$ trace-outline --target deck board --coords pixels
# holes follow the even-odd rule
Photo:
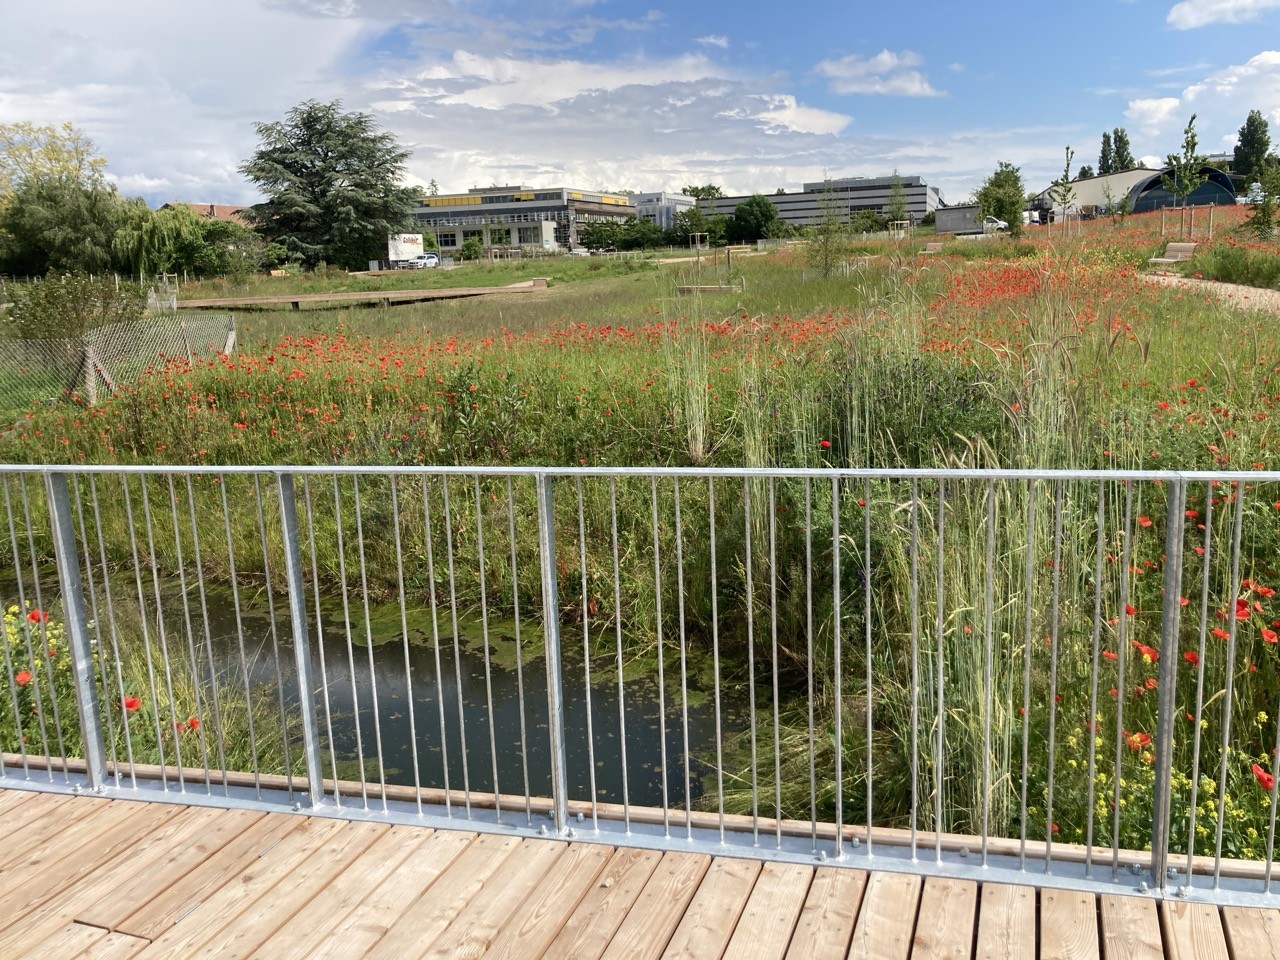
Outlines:
[[[762,862],[748,858],[616,847],[582,838],[572,841],[275,813],[91,797],[0,789],[0,836],[8,838],[9,865],[0,871],[0,957],[10,960],[205,958],[293,960],[316,957],[469,958],[539,960],[682,957],[764,960],[869,957],[921,960],[1038,957],[1042,960],[1165,958],[1176,960],[1280,960],[1280,909],[1225,907],[1177,898],[1092,893],[806,863]]]

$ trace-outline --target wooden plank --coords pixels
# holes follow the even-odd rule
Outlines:
[[[108,931],[95,927],[72,922],[62,925],[53,933],[33,942],[26,951],[15,954],[4,954],[11,960],[73,960],[108,935]]]
[[[130,960],[149,944],[147,940],[118,933],[109,933],[105,937],[80,955],[76,960]]]
[[[1049,889],[1043,889],[1040,896],[1041,906],[1040,931],[1042,960],[1098,960],[1100,953],[1096,895],[1086,892]]]
[[[141,953],[148,943],[140,937],[132,937],[125,933],[109,933],[99,941],[78,956],[76,960],[129,960]]]
[[[976,924],[978,886],[975,882],[941,877],[927,877],[920,900],[911,955],[912,960],[969,960],[972,953]]]
[[[0,935],[0,956],[7,956],[31,942],[53,934],[56,930],[74,921],[109,929],[111,924],[83,918],[82,911],[90,914],[101,899],[132,888],[140,875],[148,875],[157,861],[172,853],[172,849],[192,841],[227,812],[210,809],[186,809],[181,815],[170,818],[131,847],[127,856],[116,857],[106,862],[79,882],[42,905],[37,901],[27,904],[25,912],[20,906],[6,922],[10,925]]]
[[[200,903],[234,878],[258,862],[259,858],[282,841],[303,822],[303,818],[281,813],[270,813],[256,821],[220,848],[203,842],[193,845],[149,878],[146,884],[105,897],[93,916],[109,919],[113,930],[150,940],[156,939]]]
[[[631,848],[617,850],[595,885],[582,899],[543,956],[543,960],[598,960],[649,880],[661,859],[661,854],[656,851]]]
[[[40,795],[33,791],[9,789],[0,789],[0,817],[6,816],[8,812],[30,799]]]
[[[506,870],[506,861],[523,845],[531,842],[508,836],[482,835],[469,845],[419,898],[413,902],[368,951],[367,956],[391,958],[395,960],[418,956],[464,909],[499,869]],[[327,944],[319,956],[336,956]]]
[[[987,883],[982,886],[975,960],[1013,960],[1035,956],[1036,932],[1035,926],[1036,904],[1036,891],[1034,887],[993,883]]]
[[[395,872],[409,857],[419,855],[419,849],[435,831],[419,827],[396,825],[366,850],[305,907],[282,926],[251,955],[259,960],[308,960],[315,947],[326,939],[357,906],[364,897]]]
[[[418,853],[365,897],[328,939],[317,945],[311,956],[319,958],[327,956],[349,960],[353,957],[362,957],[382,938],[391,927],[448,869],[478,839],[474,833],[438,831],[421,846]]]
[[[656,960],[662,953],[685,912],[711,862],[710,856],[668,852],[663,857],[615,934],[604,954],[605,960]]]
[[[1223,923],[1232,957],[1236,960],[1280,960],[1280,911],[1273,909],[1238,907],[1224,907],[1222,911]]]
[[[703,960],[707,957],[720,957],[729,943],[743,910],[751,895],[761,870],[760,861],[719,857],[709,867],[663,954],[664,960]]]
[[[231,882],[215,890],[151,943],[139,956],[143,958],[162,957],[191,957],[197,950],[303,864],[343,826],[343,822],[300,817],[298,826]]]
[[[104,809],[111,802],[104,799],[76,797],[64,794],[39,794],[24,805],[23,819],[14,824],[22,830],[21,843],[7,844],[0,851],[0,869],[7,870],[32,850],[42,849],[49,840],[68,829],[75,823]]]
[[[532,960],[541,956],[560,933],[571,914],[595,884],[614,854],[614,848],[597,844],[574,843],[547,874],[539,890],[523,904],[517,916],[497,935],[485,956],[487,960]]]
[[[185,808],[176,805],[131,803],[126,801],[112,801],[111,805],[73,827],[19,864],[5,869],[3,876],[4,893],[0,898],[0,917],[7,918],[26,913],[31,905],[54,896],[125,851],[168,819],[181,813]]]
[[[1168,899],[1162,902],[1159,910],[1165,950],[1168,960],[1229,960],[1222,918],[1218,907],[1214,904],[1189,902],[1185,900]]]
[[[304,907],[354,860],[391,828],[385,823],[340,821],[324,843],[300,861],[293,863],[281,880],[222,927],[196,951],[183,956],[209,960],[247,956]]]
[[[766,863],[763,868],[735,929],[724,955],[724,960],[783,960],[814,876],[814,868],[798,864]]]
[[[843,958],[847,955],[867,880],[867,873],[861,870],[820,867],[816,871],[793,934],[789,949],[786,955],[787,960],[823,960],[827,958]]]
[[[1155,901],[1147,898],[1132,896],[1104,895],[1100,897],[1103,956],[1107,960],[1163,960],[1164,955]]]
[[[919,875],[882,872],[874,872],[868,880],[854,931],[848,956],[852,958],[874,958],[878,960],[906,960],[911,948],[917,911],[923,880]]]
[[[566,852],[567,845],[559,841],[527,840],[506,859],[499,874],[488,882],[444,931],[429,944],[428,950],[410,955],[435,960],[474,960],[483,954],[509,920],[521,910],[524,902],[544,880],[547,874]]]

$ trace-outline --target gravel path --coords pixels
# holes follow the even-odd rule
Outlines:
[[[1204,290],[1219,298],[1229,305],[1244,309],[1280,312],[1280,291],[1235,284],[1196,279],[1161,273],[1142,274],[1144,281],[1171,286],[1191,287]]]

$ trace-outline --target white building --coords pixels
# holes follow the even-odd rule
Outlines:
[[[476,238],[484,248],[535,247],[550,250],[576,247],[579,230],[591,221],[624,222],[636,213],[630,196],[564,188],[535,188],[520,186],[502,186],[487,188],[473,188],[466,193],[422,197],[413,214],[422,232],[435,235],[440,250],[447,253],[458,250],[466,240]]]
[[[895,180],[901,184],[906,217],[917,222],[943,204],[940,192],[917,176],[855,177],[805,183],[801,192],[776,194],[767,197],[777,208],[779,219],[797,226],[810,226],[820,224],[833,207],[843,220],[861,211],[869,211],[879,216],[887,215],[893,196]],[[746,200],[748,196],[736,196],[704,201],[702,209],[710,215],[732,216],[736,207]]]
[[[637,218],[648,220],[664,230],[673,228],[673,219],[677,214],[692,209],[697,203],[696,198],[681,194],[673,194],[662,192],[632,194],[631,199],[636,209]]]

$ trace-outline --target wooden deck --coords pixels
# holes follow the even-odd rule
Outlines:
[[[403,290],[304,294],[186,299],[177,301],[177,309],[202,309],[253,306],[280,306],[287,304],[295,311],[306,303],[380,302],[385,306],[439,300],[486,296],[497,294],[522,294],[547,289],[547,278],[537,278],[502,287],[463,287]]]
[[[1172,958],[1280,959],[1280,912],[1034,888],[680,853],[258,812],[0,790],[0,958],[23,958],[344,958],[628,958],[929,958]]]

